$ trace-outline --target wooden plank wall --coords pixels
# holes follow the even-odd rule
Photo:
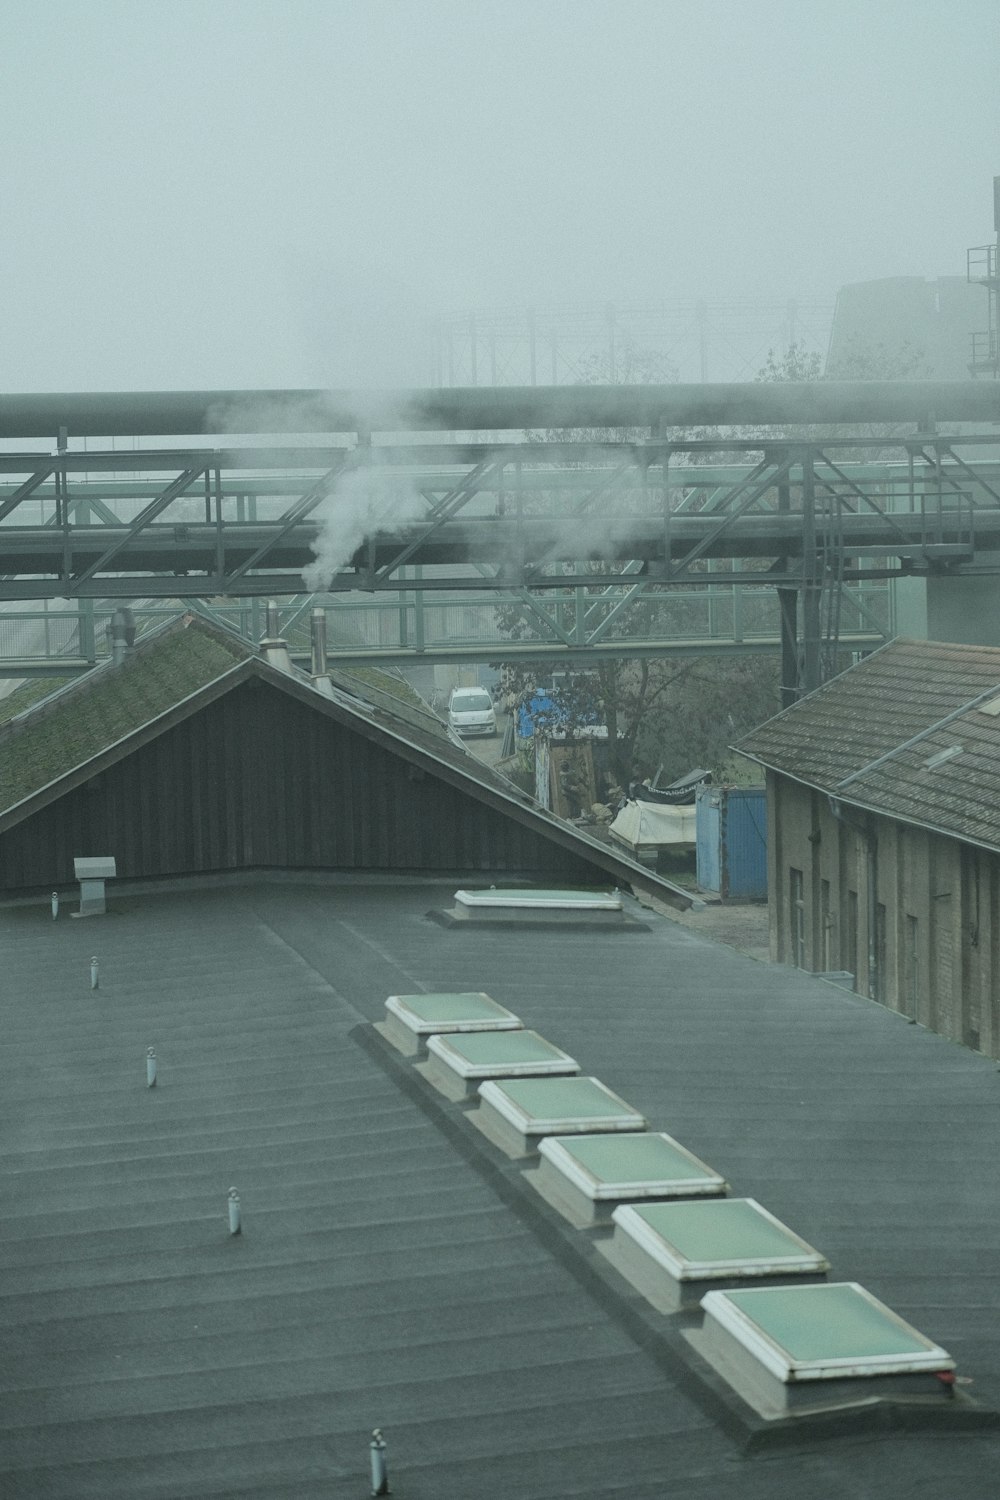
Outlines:
[[[252,681],[235,690],[0,838],[0,891],[48,889],[72,883],[74,856],[115,855],[122,878],[274,868],[427,872],[526,872],[589,883],[607,883],[608,875],[548,839],[262,682]]]

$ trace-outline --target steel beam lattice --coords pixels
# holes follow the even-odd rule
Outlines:
[[[664,412],[770,414],[790,402],[798,421],[862,409],[856,389],[828,387],[806,391],[674,387],[548,390],[541,408],[521,391],[401,393],[364,420],[326,393],[270,393],[311,397],[315,420],[298,407],[299,431],[346,429],[338,442],[250,443],[223,449],[200,444],[119,451],[0,452],[0,599],[11,601],[221,601],[304,594],[303,570],[312,563],[319,520],[334,528],[351,507],[341,483],[363,465],[370,489],[403,481],[425,508],[396,521],[383,507],[324,584],[330,611],[382,612],[372,651],[440,658],[479,650],[480,658],[541,651],[568,656],[747,647],[783,650],[796,688],[813,686],[834,661],[839,639],[871,643],[891,628],[880,582],[915,573],[993,571],[1000,546],[1000,471],[993,434],[944,436],[931,429],[873,440],[869,430],[820,438],[761,433],[666,437]],[[196,392],[133,397],[131,430],[163,432],[178,422],[253,431],[245,393],[227,393],[224,423]],[[44,420],[43,405],[65,410],[70,433],[116,416],[115,398],[0,398],[0,429],[30,434]],[[650,419],[650,437],[622,439],[610,428],[550,436],[477,438],[472,422],[488,430],[532,416],[595,421]],[[877,412],[887,417],[946,397],[935,388],[878,387]],[[487,623],[443,639],[435,619],[460,610]],[[409,436],[372,441],[372,432],[440,427],[446,420],[454,430],[420,443]],[[982,405],[981,386],[948,398],[964,414]],[[691,622],[707,609],[704,629]]]

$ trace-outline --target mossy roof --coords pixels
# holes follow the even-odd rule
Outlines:
[[[43,677],[31,679],[20,683],[12,692],[0,699],[0,724],[25,712],[43,699],[50,696],[75,679],[71,677]]]
[[[120,667],[104,666],[72,682],[17,719],[0,724],[0,812],[4,812],[165,713],[254,653],[242,643],[187,616],[143,641]]]

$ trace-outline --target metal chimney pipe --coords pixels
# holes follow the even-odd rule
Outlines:
[[[315,607],[311,613],[311,674],[314,678],[327,675],[327,667],[326,610],[320,607]]]
[[[259,651],[264,660],[283,671],[289,672],[293,670],[292,663],[287,643],[280,634],[279,605],[273,600],[269,600],[266,609],[266,633],[259,643]]]
[[[135,620],[132,611],[125,607],[117,607],[113,613],[109,628],[112,661],[116,665],[120,665],[134,644],[136,632]]]

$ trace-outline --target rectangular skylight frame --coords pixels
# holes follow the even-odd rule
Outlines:
[[[542,910],[623,912],[622,896],[616,892],[595,893],[569,890],[492,889],[485,891],[455,891],[455,900],[458,905],[471,909],[510,908],[528,910]]]
[[[698,1175],[679,1177],[601,1178],[585,1166],[574,1153],[574,1148],[584,1137],[565,1142],[557,1136],[546,1137],[539,1145],[539,1152],[556,1171],[593,1203],[629,1198],[639,1199],[680,1196],[718,1196],[728,1192],[728,1184],[722,1176],[666,1133],[658,1133],[655,1138],[666,1143],[692,1166]]]
[[[770,1289],[758,1288],[739,1292],[711,1291],[700,1301],[706,1320],[711,1319],[723,1329],[765,1369],[784,1384],[840,1378],[919,1373],[933,1373],[955,1369],[955,1362],[947,1352],[927,1338],[855,1281],[817,1286],[783,1287],[781,1292],[812,1296],[848,1286],[889,1322],[905,1331],[921,1348],[919,1353],[902,1352],[863,1356],[829,1357],[813,1360],[797,1360],[761,1327],[733,1298],[737,1295],[744,1303]]]
[[[745,1257],[696,1260],[689,1258],[667,1240],[644,1219],[636,1206],[624,1205],[616,1209],[612,1216],[613,1223],[676,1281],[698,1281],[781,1275],[820,1275],[829,1270],[829,1263],[824,1256],[756,1201],[747,1197],[706,1203],[699,1206],[722,1215],[747,1205],[796,1249],[784,1256]]]
[[[392,995],[385,1001],[385,1009],[394,1018],[416,1036],[424,1037],[444,1033],[498,1030],[520,1030],[523,1024],[519,1018],[484,992],[459,992],[449,998],[469,1001],[469,1014],[448,1019],[434,1018],[421,1013],[419,1002],[445,998],[445,991],[439,994],[417,995]]]
[[[607,1099],[610,1111],[605,1115],[585,1115],[537,1116],[531,1114],[507,1093],[504,1085],[493,1080],[480,1085],[479,1093],[482,1103],[490,1107],[505,1121],[524,1136],[642,1130],[646,1130],[647,1122],[643,1116],[595,1077],[553,1080],[562,1083],[583,1083],[591,1085]]]
[[[547,1041],[536,1032],[522,1029],[505,1028],[496,1032],[499,1038],[509,1037],[514,1044],[514,1054],[517,1049],[517,1039],[525,1038],[547,1049],[550,1055],[544,1059],[540,1058],[517,1061],[513,1054],[508,1059],[490,1062],[469,1059],[461,1054],[461,1033],[438,1033],[428,1038],[428,1053],[463,1080],[525,1077],[568,1076],[579,1074],[580,1064],[571,1056]]]

